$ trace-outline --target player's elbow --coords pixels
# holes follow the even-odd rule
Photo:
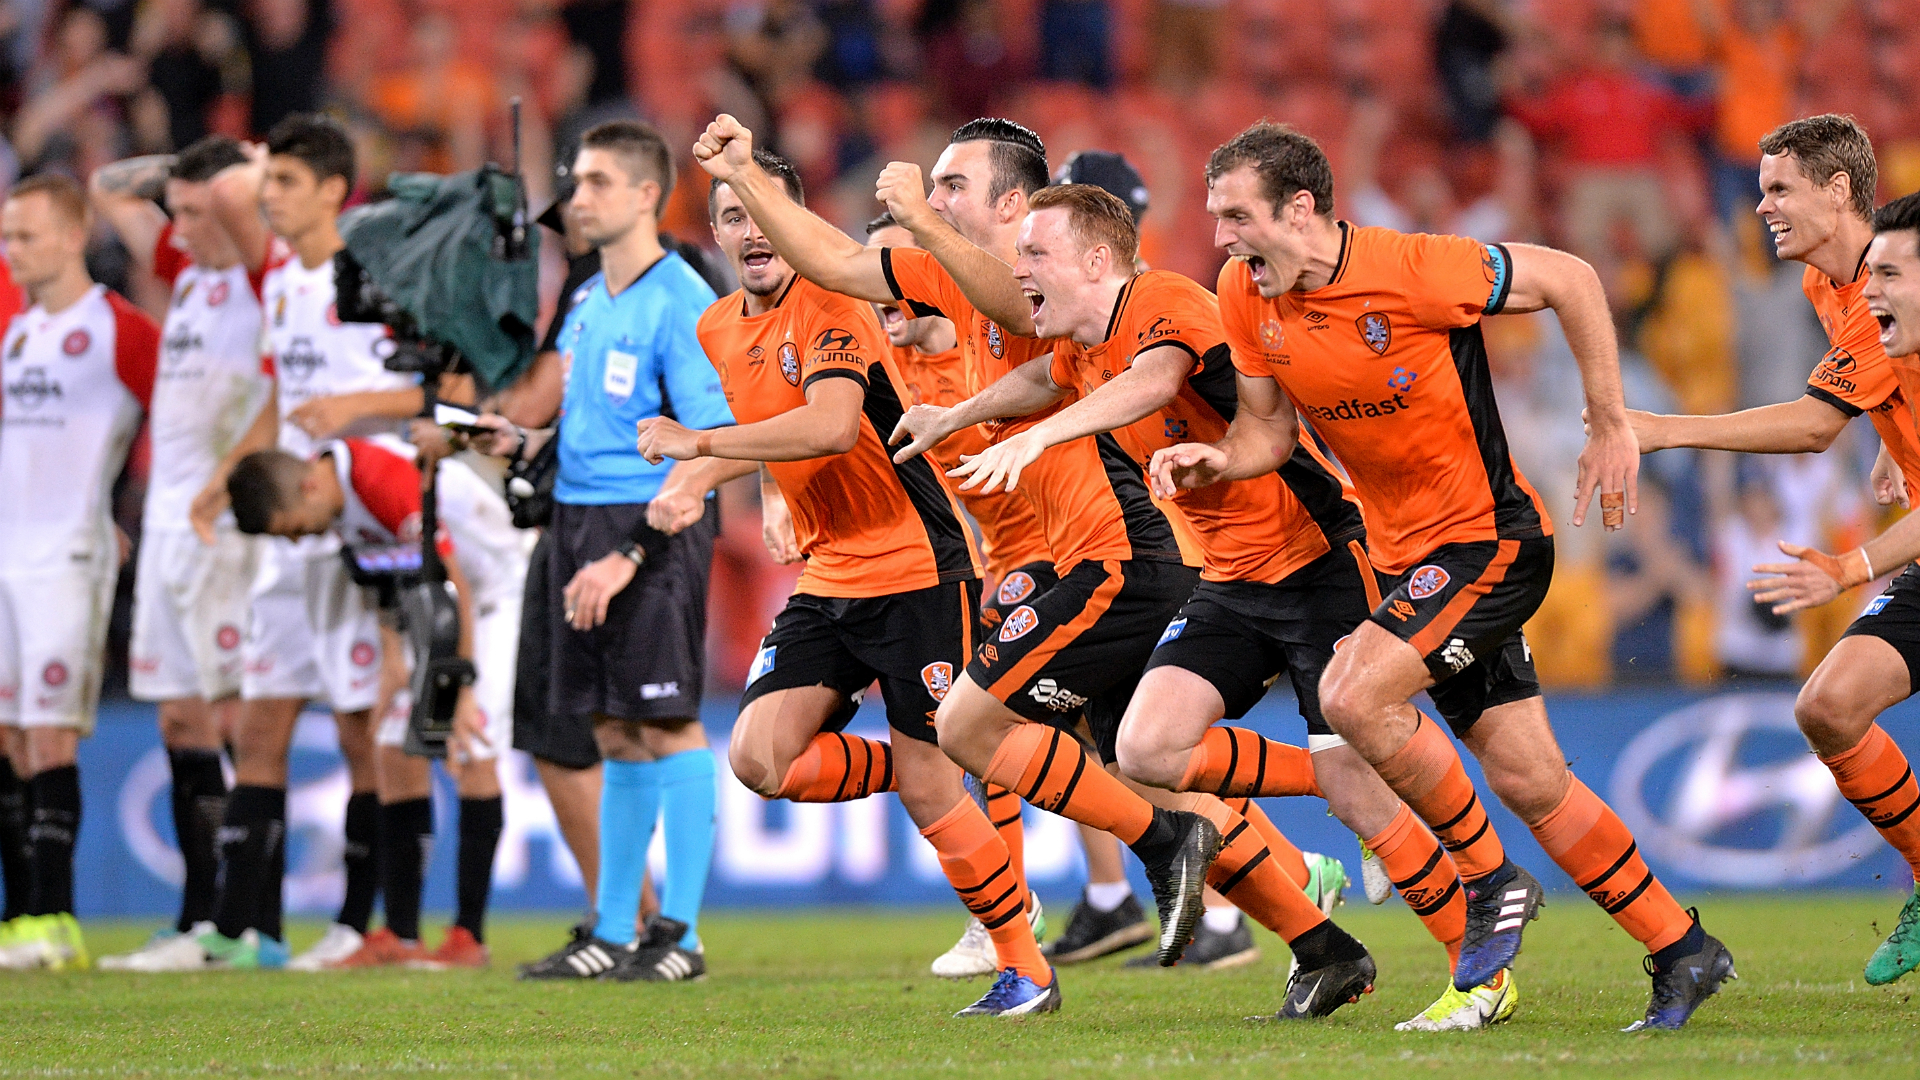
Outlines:
[[[847,453],[853,449],[858,442],[860,433],[860,415],[856,413],[849,419],[833,425],[824,425],[818,447],[823,455],[834,455]]]
[[[1801,445],[1797,448],[1797,452],[1806,453],[1820,453],[1828,449],[1837,438],[1844,425],[1838,426],[1819,424],[1802,430],[1800,440]]]

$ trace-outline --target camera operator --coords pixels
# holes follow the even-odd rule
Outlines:
[[[705,500],[724,473],[714,462],[651,466],[634,449],[637,423],[666,414],[703,428],[732,423],[716,374],[696,341],[695,323],[716,295],[680,256],[662,248],[657,215],[673,185],[672,154],[657,132],[643,124],[616,120],[585,132],[573,171],[578,185],[568,208],[568,230],[599,251],[603,269],[574,293],[559,339],[565,382],[552,522],[545,542],[544,595],[529,594],[529,623],[544,618],[554,628],[546,663],[522,647],[523,670],[544,666],[549,689],[546,715],[516,723],[515,744],[551,766],[588,770],[604,756],[595,921],[557,953],[525,970],[535,978],[594,978],[656,937],[698,947],[692,931],[712,852],[715,764],[697,714],[704,673],[705,605],[717,518]],[[668,859],[662,911],[637,934],[634,917],[645,867],[645,838],[663,810]],[[481,451],[517,457],[537,451],[525,432],[500,415],[481,417],[496,433],[473,440]]]

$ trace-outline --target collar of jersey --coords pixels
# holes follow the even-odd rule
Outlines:
[[[771,308],[762,315],[769,314],[778,309],[800,280],[800,276],[796,271],[790,278],[787,286],[783,288]],[[748,310],[746,292],[743,286],[742,291],[742,318],[749,319],[757,317]]]

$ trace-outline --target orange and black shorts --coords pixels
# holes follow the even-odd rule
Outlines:
[[[839,732],[851,720],[866,689],[878,679],[889,725],[896,731],[925,743],[937,744],[933,717],[976,642],[981,581],[970,579],[903,593],[861,598],[834,598],[795,593],[761,642],[740,702],[741,709],[770,692],[808,686],[825,686],[840,692],[847,699],[822,729]]]
[[[1521,628],[1545,599],[1552,575],[1554,556],[1552,537],[1444,544],[1403,574],[1379,574],[1381,601],[1369,619],[1417,648],[1435,682],[1428,694],[1456,734],[1464,734],[1487,708],[1538,696],[1540,688]]]
[[[972,681],[1022,717],[1066,727],[1074,723],[1084,707],[1098,747],[1111,754],[1113,732],[1100,729],[1116,726],[1164,627],[1191,595],[1199,579],[1198,570],[1172,561],[1088,561],[1076,565],[1055,586],[1004,612],[998,631],[981,643],[966,670]]]

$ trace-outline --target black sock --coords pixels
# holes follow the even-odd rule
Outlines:
[[[457,902],[455,924],[469,931],[477,941],[484,941],[484,924],[490,889],[492,868],[503,826],[503,799],[497,796],[489,799],[462,799],[460,803]]]
[[[1701,951],[1704,947],[1705,933],[1696,916],[1686,935],[1681,939],[1652,954],[1652,959],[1657,972],[1664,973],[1670,970],[1680,960]]]
[[[1329,919],[1312,928],[1288,944],[1302,970],[1314,970],[1334,963],[1358,960],[1367,953],[1362,944]]]
[[[218,834],[221,856],[220,884],[214,916],[219,934],[235,939],[248,928],[266,929],[260,924],[268,919],[277,902],[270,905],[261,897],[271,878],[277,892],[278,880],[271,874],[278,834],[284,833],[286,789],[241,785],[235,787],[228,798],[225,818]]]
[[[1177,820],[1169,811],[1155,807],[1152,812],[1152,820],[1146,832],[1128,846],[1148,867],[1158,866],[1171,860],[1183,835]]]
[[[367,931],[380,881],[377,857],[380,828],[380,807],[377,795],[371,791],[351,794],[347,804],[344,831],[345,894],[336,921],[364,935]]]
[[[32,846],[33,890],[29,905],[29,914],[46,915],[73,912],[73,854],[81,817],[81,795],[77,765],[68,765],[46,770],[34,775],[29,782],[32,813],[29,835]]]
[[[381,837],[380,844],[381,881],[386,927],[403,941],[417,941],[419,937],[419,919],[424,870],[432,840],[433,827],[431,799],[422,798],[380,806]]]
[[[286,873],[286,834],[284,792],[279,815],[270,825],[267,840],[266,874],[258,899],[259,905],[256,925],[264,936],[284,942],[283,914],[284,884]]]
[[[172,777],[171,805],[178,846],[184,860],[185,876],[176,928],[184,934],[199,922],[211,919],[216,901],[219,858],[217,834],[225,815],[226,786],[218,750],[183,749],[168,751]]]
[[[0,876],[4,876],[5,902],[0,921],[10,920],[26,913],[32,885],[31,845],[27,837],[30,814],[28,785],[15,773],[10,759],[0,754]]]

